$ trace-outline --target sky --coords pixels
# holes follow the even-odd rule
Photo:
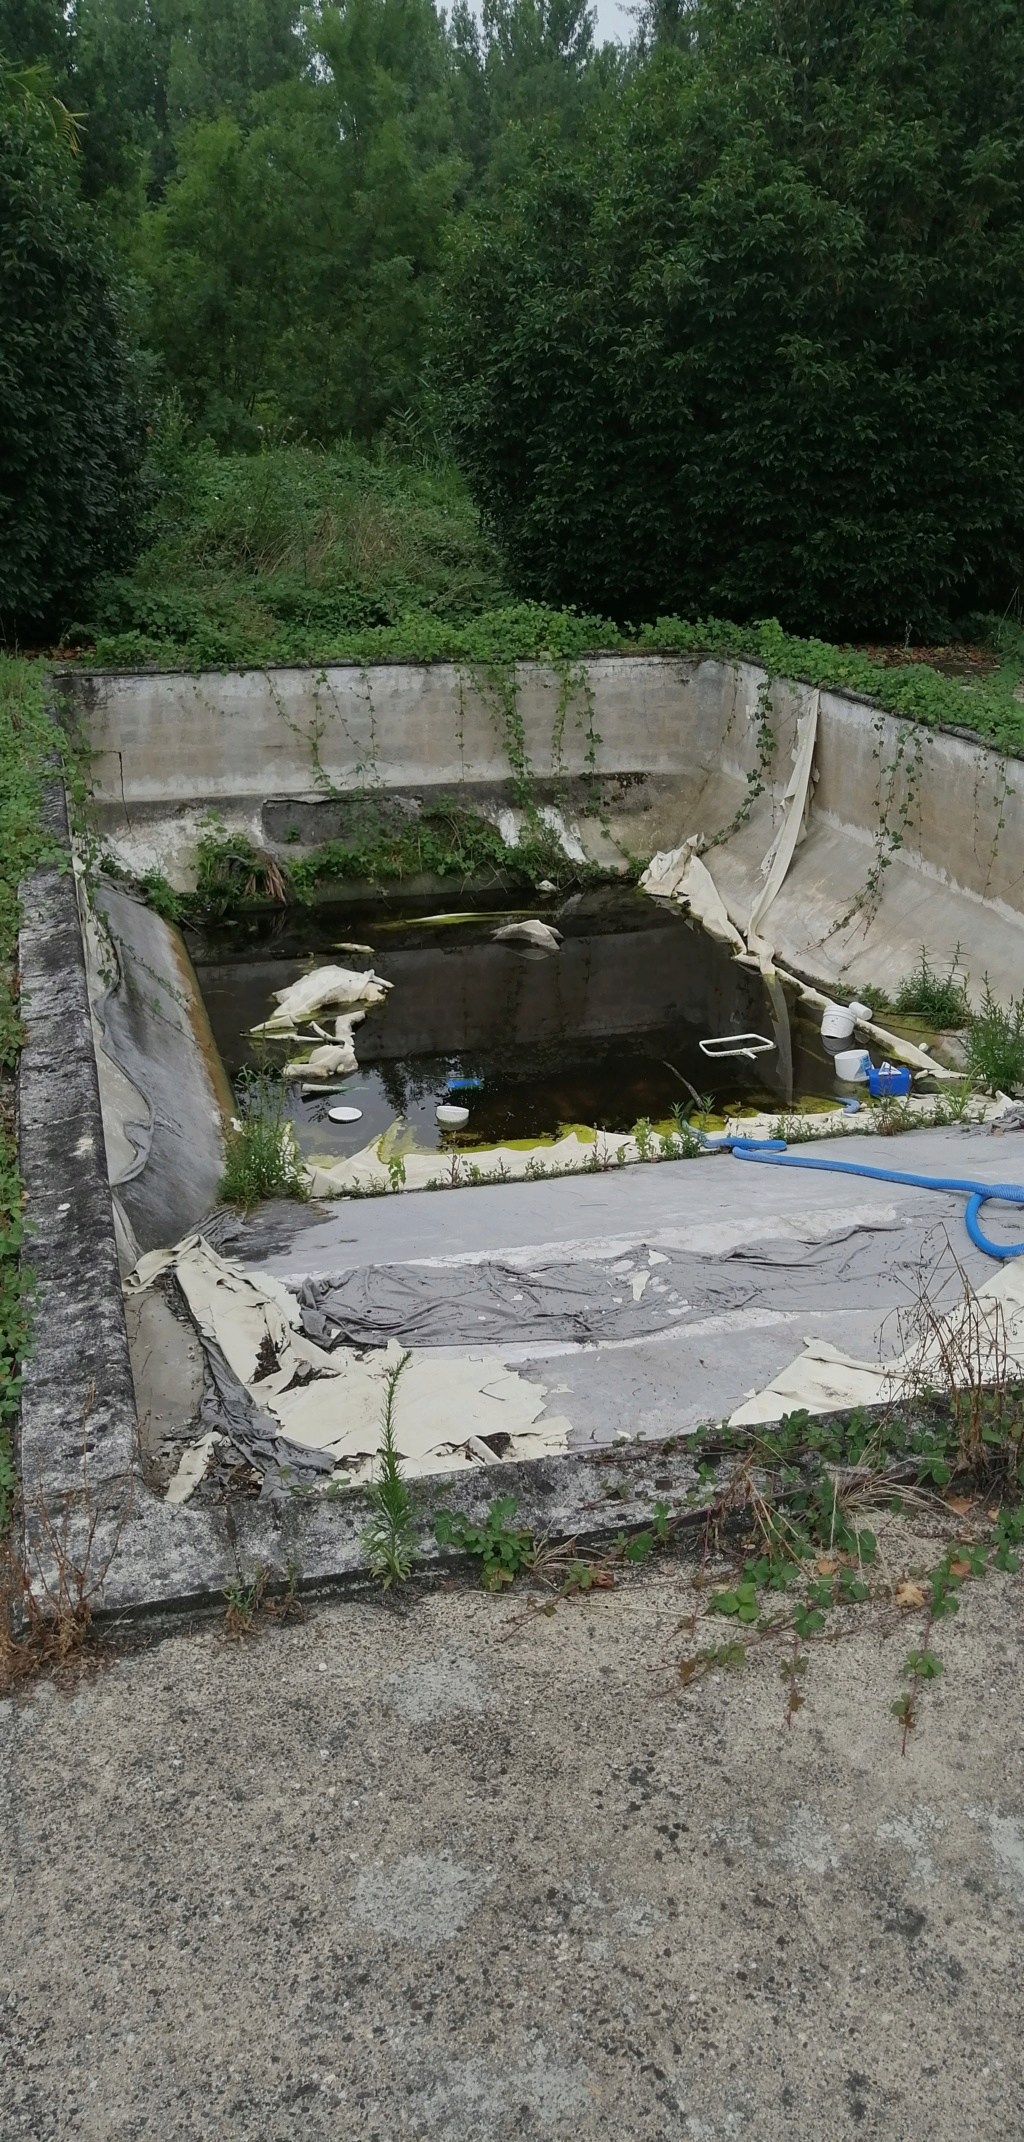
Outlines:
[[[624,41],[628,39],[631,29],[631,22],[625,8],[619,4],[619,0],[594,0],[594,9],[597,21],[597,40],[599,44],[617,39]]]
[[[622,4],[622,0],[591,0],[591,5],[596,21],[596,42],[600,44],[616,40],[628,43],[633,27],[627,6],[634,0],[627,0],[627,4]],[[480,13],[480,0],[470,0],[476,12]],[[450,9],[451,0],[439,0],[443,7]]]

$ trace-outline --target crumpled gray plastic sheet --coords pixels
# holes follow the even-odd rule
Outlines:
[[[319,1346],[383,1347],[392,1339],[409,1346],[480,1344],[613,1343],[653,1335],[689,1318],[742,1309],[752,1304],[798,1309],[820,1307],[826,1295],[834,1301],[840,1288],[843,1306],[870,1308],[890,1301],[896,1263],[889,1238],[894,1223],[884,1221],[837,1231],[817,1243],[782,1238],[746,1244],[718,1256],[638,1248],[619,1259],[557,1261],[530,1270],[499,1259],[458,1264],[377,1264],[306,1280],[297,1293],[303,1332]],[[905,1258],[908,1272],[917,1261],[912,1253]]]
[[[241,1455],[264,1477],[264,1489],[287,1476],[290,1482],[312,1482],[333,1472],[336,1459],[330,1451],[318,1451],[297,1444],[282,1435],[274,1417],[257,1405],[247,1389],[234,1374],[218,1344],[204,1337],[202,1341],[206,1370],[204,1390],[200,1406],[200,1419],[203,1432],[213,1431],[228,1438]]]

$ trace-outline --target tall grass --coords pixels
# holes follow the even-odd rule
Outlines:
[[[263,1069],[251,1075],[240,1088],[239,1114],[226,1142],[225,1167],[220,1186],[220,1200],[248,1211],[263,1200],[277,1196],[305,1199],[308,1193],[301,1157],[296,1145],[292,1128],[285,1115],[284,1092],[280,1082]]]
[[[994,1090],[1010,1091],[1024,1084],[1024,995],[1002,1006],[996,999],[985,976],[980,1010],[972,1015],[967,1037],[967,1067],[969,1076],[978,1083]]]

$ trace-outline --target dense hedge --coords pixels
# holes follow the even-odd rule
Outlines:
[[[131,362],[115,285],[94,213],[79,197],[72,138],[58,122],[59,108],[5,68],[0,55],[0,638],[10,641],[60,630],[99,571],[120,564],[131,554],[139,432],[131,387]]]
[[[682,48],[657,52],[592,138],[539,153],[502,197],[467,218],[448,267],[445,377],[461,463],[505,546],[518,584],[539,599],[637,620],[664,612],[779,617],[792,632],[934,636],[971,607],[1004,608],[1024,574],[1024,8],[1011,0],[694,0]]]

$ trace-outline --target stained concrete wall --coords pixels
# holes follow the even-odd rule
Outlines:
[[[90,746],[96,821],[130,862],[180,873],[182,855],[193,852],[203,812],[213,808],[267,842],[262,808],[273,798],[313,799],[360,787],[432,792],[510,793],[508,717],[499,690],[453,665],[398,665],[218,675],[75,673],[63,683]],[[811,824],[771,918],[778,956],[825,984],[897,983],[925,942],[939,959],[960,947],[974,981],[987,971],[1002,990],[1021,985],[1020,918],[1024,911],[1024,784],[1021,766],[960,735],[927,731],[839,693],[822,692]],[[601,656],[588,661],[568,696],[557,673],[536,662],[519,665],[515,703],[528,765],[539,780],[597,772],[603,817],[583,825],[584,845],[607,861],[609,826],[621,850],[643,854],[697,832],[716,839],[712,866],[735,916],[742,922],[760,885],[760,865],[779,822],[799,713],[809,702],[809,688],[776,680],[770,689],[770,762],[763,788],[757,790],[765,733],[759,698],[765,675],[752,665],[664,656]]]

